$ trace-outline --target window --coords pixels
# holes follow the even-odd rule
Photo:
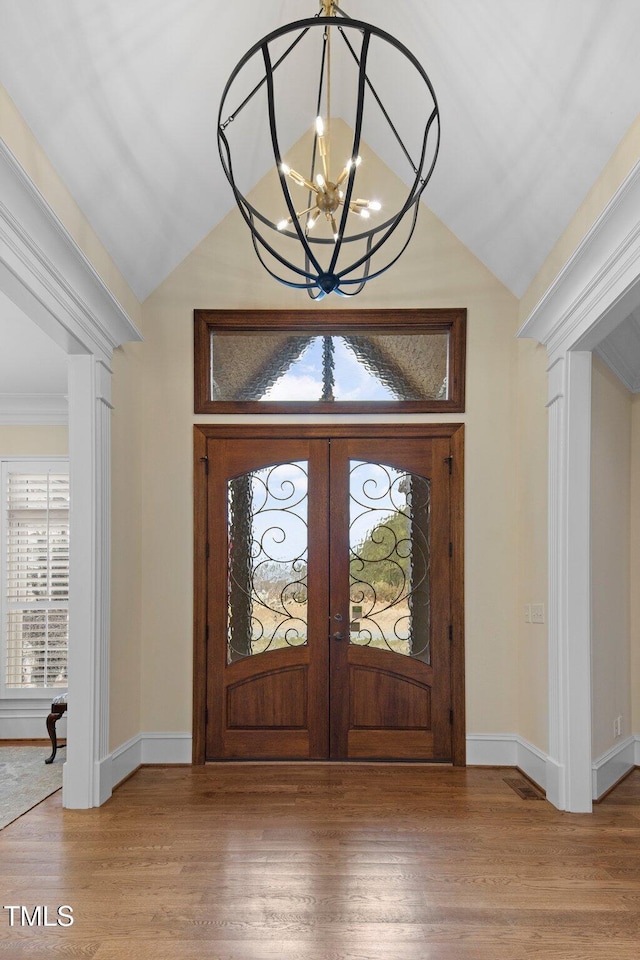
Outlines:
[[[460,412],[464,410],[464,388],[466,311],[462,309],[419,309],[411,310],[253,311],[195,310],[195,413],[389,413]]]
[[[0,602],[3,634],[1,687],[5,696],[43,695],[42,690],[67,687],[68,612],[69,604],[69,484],[67,461],[2,461],[2,550]]]

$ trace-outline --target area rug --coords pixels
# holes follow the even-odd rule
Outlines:
[[[24,747],[0,747],[0,830],[62,787],[62,769],[64,761],[64,753],[56,756],[55,762],[47,766],[44,761],[51,751],[49,747],[28,746]]]

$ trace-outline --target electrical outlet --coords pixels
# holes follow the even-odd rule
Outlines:
[[[544,623],[544,604],[540,603],[536,603],[531,605],[531,622],[534,623],[540,624]]]
[[[524,619],[525,623],[531,623],[531,606],[530,604],[526,604],[525,606],[524,604]]]

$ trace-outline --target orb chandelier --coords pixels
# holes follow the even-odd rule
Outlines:
[[[291,287],[305,289],[313,300],[332,292],[351,297],[394,264],[407,247],[415,228],[420,198],[432,174],[439,149],[440,127],[438,104],[430,79],[414,55],[396,38],[372,25],[349,17],[333,0],[322,0],[316,16],[291,23],[273,31],[249,49],[231,73],[222,95],[218,119],[218,144],[223,167],[261,263],[274,278]],[[256,163],[266,177],[266,197],[248,199],[254,185]]]

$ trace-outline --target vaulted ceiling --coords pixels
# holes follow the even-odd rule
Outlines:
[[[233,200],[218,159],[215,130],[220,96],[228,75],[247,48],[273,28],[317,13],[317,0],[127,0],[28,0],[0,0],[0,80],[139,299],[144,299],[232,208]],[[640,112],[640,2],[630,0],[345,0],[345,12],[394,34],[414,52],[433,81],[441,110],[442,144],[435,172],[423,200],[514,294],[521,296],[633,120]],[[254,180],[260,179],[269,160],[246,144]],[[411,108],[411,90],[406,90],[405,103]],[[395,75],[388,75],[383,82],[394,85]]]

